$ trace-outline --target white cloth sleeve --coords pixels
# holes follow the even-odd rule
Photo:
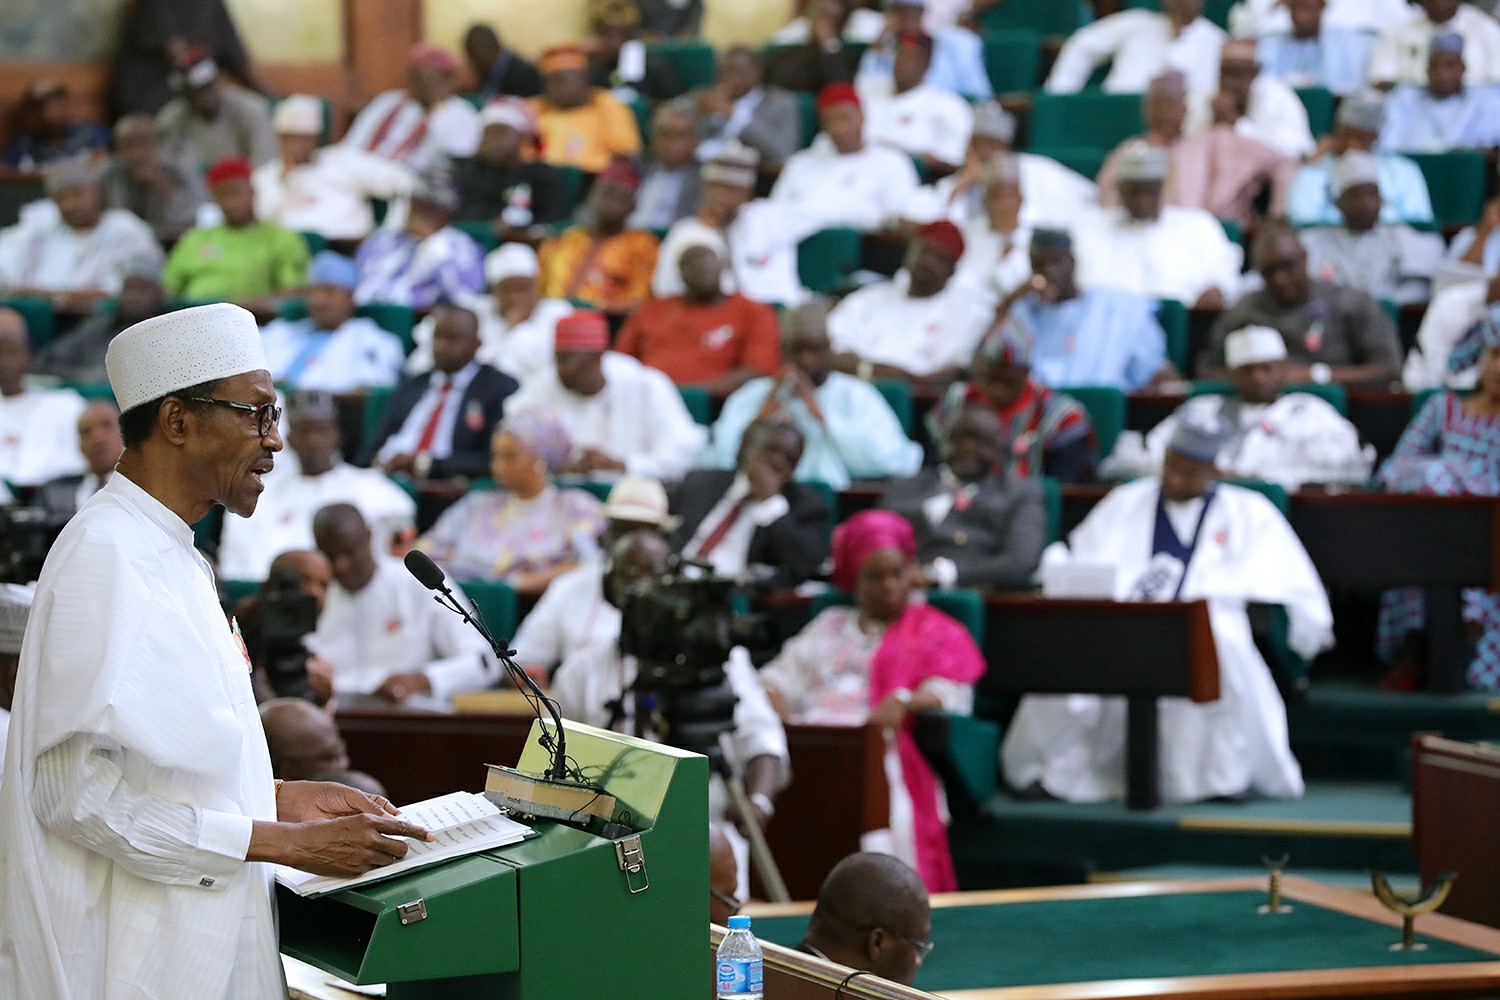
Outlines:
[[[791,779],[789,755],[785,730],[771,703],[744,647],[734,647],[725,666],[726,676],[738,700],[733,715],[735,728],[728,741],[737,766],[743,767],[756,757],[771,756],[778,761],[777,788],[784,788]]]
[[[433,698],[449,699],[455,694],[487,688],[495,682],[499,673],[499,664],[484,639],[458,616],[442,608],[434,602],[430,606],[431,645],[438,657],[421,668],[431,685]],[[470,601],[455,583],[454,594],[460,604],[467,607]]]
[[[1122,46],[1131,31],[1139,26],[1134,18],[1113,15],[1076,30],[1063,46],[1045,83],[1045,90],[1050,93],[1074,93],[1083,88],[1097,66],[1113,57]]]

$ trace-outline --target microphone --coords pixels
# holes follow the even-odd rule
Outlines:
[[[558,707],[513,659],[507,644],[498,643],[482,622],[476,606],[472,615],[464,609],[447,584],[445,573],[426,553],[413,549],[406,554],[402,562],[415,579],[427,589],[435,592],[439,604],[457,613],[486,640],[516,685],[524,694],[527,688],[552,716],[555,732],[555,742],[548,738],[544,730],[541,740],[551,750],[551,763],[546,776],[559,781],[567,781],[565,735]],[[534,705],[539,719],[545,722],[540,706]]]

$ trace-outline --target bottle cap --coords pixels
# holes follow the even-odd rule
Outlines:
[[[749,929],[751,925],[751,920],[749,916],[739,915],[729,917],[728,926],[730,930]]]

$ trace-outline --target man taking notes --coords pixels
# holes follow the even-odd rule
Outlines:
[[[388,802],[333,783],[275,782],[251,687],[249,663],[236,627],[222,617],[208,564],[194,549],[191,526],[219,503],[241,517],[252,513],[281,443],[274,390],[252,314],[230,304],[181,310],[139,323],[112,341],[105,363],[118,402],[125,448],[116,471],[63,530],[43,567],[21,656],[5,772],[0,782],[0,995],[55,1000],[241,1000],[284,996],[271,897],[271,862],[331,875],[358,875],[404,856],[408,845],[395,837],[429,838],[423,829],[399,820]]]

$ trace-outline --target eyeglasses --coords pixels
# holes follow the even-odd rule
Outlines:
[[[721,891],[711,888],[710,893],[713,898],[728,908],[730,916],[737,914],[743,906],[743,902],[737,898]]]
[[[182,397],[190,401],[222,406],[253,414],[256,421],[256,429],[259,436],[263,438],[269,434],[272,427],[279,423],[282,412],[282,408],[273,402],[256,405],[237,401],[208,397]]]
[[[919,940],[902,935],[895,935],[912,945],[916,951],[919,960],[924,960],[933,950],[935,946],[935,942],[931,940]]]

